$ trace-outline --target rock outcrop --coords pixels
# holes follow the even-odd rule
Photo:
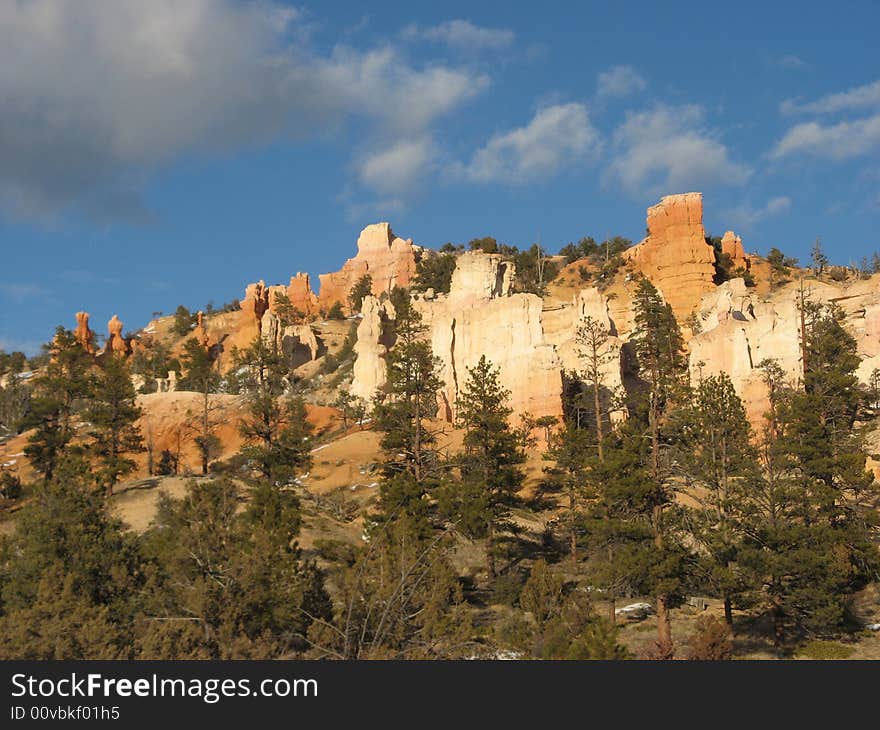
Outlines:
[[[512,292],[515,278],[515,267],[512,262],[506,261],[500,255],[483,253],[479,251],[472,251],[460,255],[456,261],[456,267],[452,275],[448,300],[449,306],[462,308],[476,302],[509,296]]]
[[[104,352],[109,353],[124,355],[128,354],[129,348],[122,335],[123,329],[123,323],[115,313],[107,323],[108,333],[108,337]]]
[[[353,381],[350,391],[351,395],[369,404],[377,393],[387,382],[385,356],[388,350],[382,339],[386,323],[390,318],[387,303],[381,303],[375,296],[368,296],[363,299],[361,311],[362,318],[357,329],[357,340],[354,346],[355,359],[353,371]]]
[[[204,320],[204,315],[202,311],[197,311],[197,321],[196,326],[193,332],[193,335],[201,345],[207,350],[210,346],[210,341]]]
[[[328,309],[337,301],[346,307],[349,293],[357,281],[367,273],[372,278],[372,294],[378,296],[384,292],[390,292],[395,285],[408,286],[416,272],[417,249],[409,238],[405,240],[395,236],[388,222],[369,225],[362,230],[357,242],[358,251],[355,257],[347,260],[340,271],[320,275],[319,301],[323,308]]]
[[[77,325],[73,335],[85,351],[93,355],[95,354],[94,339],[94,334],[89,327],[89,313],[82,311],[75,313]]]
[[[318,309],[318,298],[311,290],[309,274],[298,272],[295,276],[291,277],[286,293],[292,306],[297,310],[307,316],[310,316],[317,313]]]
[[[449,296],[439,295],[432,299],[421,298],[413,303],[422,316],[434,355],[441,360],[440,374],[445,386],[439,396],[442,417],[451,422],[456,416],[455,405],[459,391],[468,377],[467,369],[476,366],[481,356],[485,356],[500,372],[501,383],[511,392],[509,404],[516,415],[529,414],[534,417],[562,415],[561,363],[555,347],[545,339],[542,324],[543,303],[540,297],[530,294],[511,294],[515,267],[498,255],[470,251],[458,258]],[[367,401],[386,383],[385,358],[389,343],[382,340],[388,328],[386,323],[395,316],[389,305],[370,295],[364,299],[361,322],[358,328],[352,394]]]
[[[241,301],[240,306],[243,312],[245,312],[256,326],[258,331],[261,325],[262,316],[270,309],[270,292],[264,281],[260,281],[247,286],[244,300]]]
[[[741,267],[747,269],[750,267],[750,261],[745,253],[741,237],[737,236],[734,232],[729,230],[725,232],[721,242],[722,253],[727,255],[733,264],[734,268]]]
[[[640,243],[622,254],[638,272],[644,274],[661,292],[681,324],[701,302],[702,296],[714,290],[715,259],[713,247],[706,242],[702,219],[702,193],[687,193],[663,197],[660,203],[647,210],[648,236]]]
[[[446,384],[440,398],[444,416],[452,422],[456,414],[455,404],[460,390],[468,379],[468,372],[484,355],[500,372],[500,382],[511,394],[508,404],[517,416],[527,413],[534,417],[562,415],[562,395],[561,364],[555,348],[545,341],[542,326],[542,299],[534,294],[515,294],[507,297],[492,298],[465,308],[452,310],[434,317],[431,335],[433,352],[442,362],[441,376]]]

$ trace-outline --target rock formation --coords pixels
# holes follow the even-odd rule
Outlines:
[[[726,231],[721,241],[722,253],[727,255],[733,264],[734,268],[742,267],[746,269],[750,268],[750,263],[749,259],[746,255],[742,243],[742,239],[733,232],[734,231]]]
[[[560,416],[562,411],[562,364],[556,347],[545,336],[542,320],[543,303],[540,297],[530,294],[512,294],[515,267],[498,255],[474,251],[458,257],[449,295],[415,301],[414,305],[422,316],[434,355],[441,360],[440,374],[445,385],[439,396],[442,418],[454,421],[456,399],[468,376],[467,369],[475,366],[483,355],[500,370],[501,384],[511,392],[509,404],[517,416],[527,413],[534,417],[549,415]],[[355,350],[356,356],[351,394],[368,401],[385,383],[385,358],[388,343],[383,341],[384,323],[394,316],[388,305],[371,296],[365,297]],[[599,302],[587,294],[582,305],[585,309]],[[568,313],[570,326],[577,317],[573,305]],[[572,339],[574,330],[569,326],[567,340]]]
[[[465,307],[475,302],[509,296],[512,292],[515,275],[515,267],[512,262],[504,261],[501,255],[483,253],[479,251],[470,251],[459,256],[452,277],[448,302],[451,307]]]
[[[441,399],[445,417],[452,421],[455,416],[455,401],[468,376],[467,369],[475,366],[483,354],[500,372],[500,381],[511,393],[508,404],[517,416],[527,413],[535,417],[561,415],[561,363],[554,347],[545,341],[542,326],[542,299],[534,294],[516,294],[506,297],[492,298],[462,309],[454,309],[434,317],[431,335],[433,352],[442,362],[441,375],[445,384]]]
[[[305,363],[315,360],[319,355],[321,346],[311,326],[307,324],[285,326],[282,341],[282,348],[292,368],[296,368]]]
[[[624,252],[623,256],[639,272],[645,275],[662,293],[680,322],[684,322],[699,303],[703,295],[713,290],[714,263],[715,259],[713,247],[706,242],[702,219],[702,193],[687,193],[663,197],[660,203],[649,208],[647,214],[648,236],[639,244]]]
[[[204,316],[202,311],[197,311],[197,323],[193,333],[193,335],[202,346],[207,349],[210,345],[209,337],[204,322]]]
[[[95,354],[94,341],[94,334],[89,327],[89,313],[82,311],[75,313],[77,326],[74,332],[76,339],[86,352],[90,354]]]
[[[394,236],[389,223],[384,222],[370,225],[363,229],[357,241],[358,252],[355,257],[347,260],[340,271],[320,275],[320,285],[319,300],[322,307],[328,309],[337,302],[347,305],[348,296],[352,288],[359,279],[366,274],[370,274],[372,281],[372,293],[377,296],[384,292],[389,292],[395,285],[408,286],[416,271],[416,248],[410,239],[405,240]]]
[[[357,340],[354,346],[355,359],[353,371],[353,382],[350,390],[350,394],[370,404],[375,395],[387,382],[385,358],[388,349],[382,341],[384,324],[390,318],[386,303],[380,303],[375,296],[368,296],[364,298],[361,310],[362,319],[357,328]]]
[[[248,315],[256,325],[259,333],[261,320],[266,311],[270,308],[269,288],[267,288],[264,281],[260,281],[247,286],[244,300],[240,304],[241,309]]]
[[[318,297],[311,291],[309,275],[306,273],[297,272],[295,276],[291,277],[290,282],[287,288],[287,295],[293,307],[308,317],[318,312]]]
[[[115,313],[112,318],[108,321],[108,336],[106,345],[104,351],[108,353],[119,354],[124,355],[128,353],[129,349],[122,335],[123,328],[123,324]]]

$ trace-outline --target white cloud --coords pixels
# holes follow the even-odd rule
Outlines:
[[[880,107],[880,80],[853,88],[843,92],[827,95],[811,102],[803,103],[796,100],[787,100],[782,102],[780,106],[781,111],[786,114],[801,113],[823,114],[868,109]]]
[[[359,178],[363,185],[377,192],[396,196],[400,196],[417,187],[433,162],[435,154],[433,143],[428,136],[415,139],[407,139],[398,141],[387,148],[369,155],[359,164]]]
[[[140,194],[149,172],[183,154],[224,152],[278,138],[319,134],[356,118],[359,122],[353,144],[402,134],[411,138],[426,134],[433,123],[488,87],[488,76],[440,64],[413,65],[388,46],[356,51],[339,47],[329,56],[312,51],[299,13],[276,0],[242,3],[235,0],[153,0],[148,3],[137,0],[35,0],[0,4],[0,205],[20,216],[40,216],[74,208],[105,218],[145,218]]]
[[[599,74],[597,82],[597,93],[599,97],[623,97],[644,90],[648,83],[632,66],[620,65]]]
[[[790,70],[799,70],[809,68],[809,64],[799,57],[793,54],[789,54],[773,59],[772,63],[778,67]]]
[[[701,107],[693,105],[675,107],[660,105],[650,110],[628,114],[624,123],[615,131],[613,139],[614,156],[605,173],[606,182],[617,183],[630,193],[636,195],[650,194],[655,195],[669,194],[715,184],[740,185],[747,180],[752,171],[745,165],[731,160],[726,147],[705,124],[705,116]]]
[[[467,20],[455,19],[430,27],[421,27],[416,24],[411,24],[404,29],[402,35],[406,40],[426,40],[445,44],[460,50],[499,50],[510,46],[515,41],[515,34],[512,30],[499,28],[490,28],[477,26]]]
[[[551,106],[540,110],[527,125],[495,135],[481,148],[477,150],[468,164],[455,166],[453,173],[475,182],[500,182],[519,184],[551,177],[565,167],[594,159],[598,154],[601,143],[599,132],[592,126],[586,107],[578,102]]]
[[[780,215],[790,210],[793,201],[787,196],[778,196],[770,199],[762,206],[757,208],[744,204],[728,212],[727,216],[736,227],[744,229],[749,229],[762,220],[773,216]]]
[[[862,155],[880,146],[880,114],[871,117],[829,125],[825,125],[814,121],[798,124],[788,130],[776,144],[771,153],[771,157],[778,158],[799,153],[838,161]]]

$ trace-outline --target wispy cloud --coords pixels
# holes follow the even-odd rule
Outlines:
[[[780,106],[780,110],[785,114],[803,113],[820,114],[827,114],[845,111],[857,111],[876,108],[880,107],[880,79],[871,83],[852,88],[846,91],[827,95],[810,102],[803,102],[793,99],[783,101]]]
[[[811,67],[808,63],[798,56],[793,54],[788,54],[770,59],[770,64],[788,70],[803,70]]]
[[[434,162],[435,151],[432,139],[428,135],[417,138],[399,140],[388,147],[367,155],[360,163],[358,172],[361,183],[367,187],[379,193],[400,196],[419,185],[420,180]]]
[[[455,165],[451,171],[453,175],[478,183],[496,182],[519,185],[553,176],[566,167],[594,160],[597,156],[601,145],[600,133],[592,124],[586,107],[579,102],[550,106],[538,111],[527,125],[493,135],[485,145],[476,151],[468,163]]]
[[[751,171],[747,165],[732,160],[727,147],[719,140],[718,134],[706,124],[704,110],[698,105],[670,106],[661,104],[649,110],[630,114],[613,135],[613,156],[604,176],[606,184],[617,184],[632,195],[657,195],[683,191],[710,185],[741,185],[749,178]]]
[[[643,90],[647,87],[647,82],[632,66],[620,65],[600,73],[597,80],[597,95],[601,98],[624,97]]]
[[[795,154],[802,154],[839,161],[860,156],[880,147],[880,114],[870,117],[828,125],[814,121],[798,124],[788,130],[772,149],[770,157],[777,159]]]
[[[791,209],[792,201],[788,196],[778,196],[769,199],[764,205],[756,207],[745,203],[727,212],[726,217],[738,228],[749,230],[761,221],[767,218],[784,214]]]
[[[515,33],[511,29],[483,27],[475,25],[468,20],[455,19],[434,26],[424,27],[414,24],[408,25],[402,32],[402,37],[407,40],[424,40],[444,44],[459,50],[498,50],[506,48],[512,45],[515,39]]]

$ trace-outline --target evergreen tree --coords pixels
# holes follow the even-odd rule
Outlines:
[[[72,332],[59,326],[50,348],[50,360],[43,373],[35,379],[30,411],[23,421],[23,428],[34,429],[24,450],[32,467],[47,481],[52,481],[59,461],[70,445],[75,435],[77,410],[81,409],[89,390],[88,372],[93,363],[91,356],[80,346]]]
[[[91,378],[91,399],[85,415],[91,425],[89,450],[96,463],[96,480],[106,491],[108,496],[112,496],[114,486],[121,478],[134,470],[137,464],[128,456],[144,450],[142,435],[136,421],[141,417],[141,411],[136,402],[136,395],[126,363],[122,357],[111,355],[105,360],[102,369]]]
[[[449,531],[439,532],[426,539],[417,523],[404,513],[385,522],[380,530],[371,531],[369,544],[360,549],[352,564],[341,569],[335,582],[341,587],[332,622],[314,622],[309,633],[315,658],[333,657],[341,659],[444,659],[463,658],[470,650],[471,624],[461,585],[449,560]]]
[[[279,658],[306,650],[306,635],[312,621],[330,618],[330,602],[323,586],[323,576],[312,563],[304,561],[295,540],[301,521],[298,504],[293,494],[264,483],[252,490],[246,510],[238,511],[242,498],[232,481],[224,479],[200,483],[191,482],[183,499],[162,498],[153,529],[145,537],[145,547],[158,569],[154,579],[157,590],[151,592],[146,611],[149,617],[138,636],[137,647],[141,658]]]
[[[522,485],[524,475],[519,467],[525,460],[524,448],[527,438],[526,430],[513,428],[509,422],[512,411],[508,405],[510,393],[501,384],[498,370],[483,355],[475,366],[467,369],[468,375],[456,401],[457,423],[466,430],[463,442],[464,450],[460,457],[461,484],[454,487],[451,511],[459,521],[460,527],[473,536],[487,538],[487,567],[490,579],[497,577],[496,556],[499,540],[504,532],[511,528],[509,517],[511,509],[517,502],[516,493]]]
[[[607,415],[607,409],[603,404],[603,398],[604,378],[603,367],[610,357],[607,349],[610,332],[602,323],[588,316],[579,324],[576,334],[576,341],[579,347],[579,355],[585,363],[585,368],[583,372],[583,379],[591,387],[593,399],[593,417],[598,457],[602,461],[603,455],[604,427],[603,422]]]
[[[220,376],[214,366],[214,359],[210,350],[202,345],[197,339],[191,338],[185,343],[184,353],[181,357],[181,364],[184,369],[184,376],[180,383],[181,389],[191,389],[200,393],[202,402],[200,411],[194,424],[196,435],[194,440],[200,456],[202,474],[207,475],[210,458],[217,450],[218,440],[214,432],[216,425],[213,415],[216,411],[211,402],[210,395],[216,392],[220,383]]]
[[[681,429],[676,461],[691,489],[688,493],[698,506],[688,510],[689,531],[699,548],[704,578],[724,600],[725,622],[732,630],[732,599],[744,589],[736,563],[741,540],[743,509],[757,474],[757,455],[752,445],[752,434],[743,405],[727,374],[703,378],[693,394],[691,402],[680,414]]]
[[[440,362],[433,354],[430,344],[420,338],[425,328],[417,311],[410,306],[409,298],[396,294],[394,298],[396,344],[386,359],[387,379],[384,396],[374,408],[375,425],[382,433],[380,444],[385,456],[380,494],[381,519],[389,519],[400,511],[406,514],[423,530],[427,530],[427,503],[424,497],[437,485],[443,467],[436,449],[437,431],[429,424],[438,412],[437,395],[444,385],[438,374]]]
[[[245,397],[246,411],[239,424],[239,430],[246,443],[240,452],[254,464],[262,479],[276,486],[286,483],[300,470],[308,468],[311,459],[310,444],[313,428],[307,419],[305,403],[300,399],[285,396],[287,368],[282,354],[274,352],[258,336],[251,346],[237,355],[235,369],[244,372],[241,387]]]
[[[650,442],[650,475],[655,484],[652,512],[650,520],[656,549],[660,558],[655,571],[656,607],[658,618],[658,642],[661,655],[671,654],[673,648],[669,611],[680,585],[682,567],[677,549],[666,544],[672,540],[671,528],[664,519],[664,512],[674,501],[661,466],[661,429],[683,397],[687,372],[680,331],[672,310],[648,279],[643,278],[638,285],[634,298],[635,324],[632,338],[638,362],[639,374],[645,385],[640,411],[645,412]],[[664,566],[667,572],[662,574]]]
[[[878,569],[878,551],[869,538],[878,523],[873,505],[878,490],[871,474],[865,470],[866,454],[855,423],[860,397],[855,371],[859,363],[854,339],[842,328],[840,312],[834,307],[817,306],[808,302],[805,311],[805,368],[803,389],[779,386],[779,368],[765,367],[772,401],[765,432],[763,481],[753,500],[753,525],[742,556],[771,605],[777,644],[784,642],[786,622],[816,633],[830,632],[841,626],[848,597],[862,586]]]
[[[577,562],[577,549],[579,532],[582,528],[580,517],[580,509],[584,501],[592,497],[594,492],[590,471],[596,458],[595,442],[588,429],[578,428],[574,422],[567,421],[564,428],[557,431],[552,435],[544,458],[554,462],[552,467],[544,468],[547,475],[546,486],[560,490],[566,495],[568,503],[569,548],[573,564]]]
[[[124,648],[128,646],[142,580],[141,562],[134,539],[117,520],[109,515],[105,501],[93,488],[87,464],[81,457],[68,455],[58,462],[53,479],[35,484],[33,496],[17,516],[15,531],[0,554],[0,605],[5,616],[0,627],[10,642],[5,658],[127,658]]]
[[[361,311],[363,301],[364,297],[372,294],[372,277],[368,274],[363,274],[352,287],[348,296],[348,301],[350,310],[353,314]]]

